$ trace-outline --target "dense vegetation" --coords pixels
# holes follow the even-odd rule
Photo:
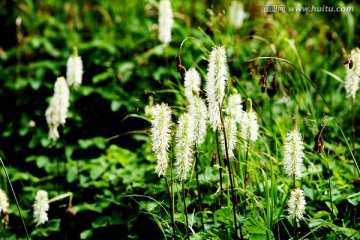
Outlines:
[[[244,1],[244,9],[247,15],[242,26],[238,28],[231,24],[230,12],[231,0],[171,1],[173,14],[172,40],[166,47],[158,39],[159,2],[154,0],[96,1],[13,1],[5,0],[0,2],[0,156],[9,174],[29,237],[35,239],[169,239],[187,239],[233,239],[236,228],[238,239],[360,239],[359,189],[360,180],[356,162],[360,154],[359,133],[360,108],[356,103],[359,96],[347,98],[343,83],[350,65],[345,60],[355,58],[350,51],[359,46],[359,4],[354,1],[327,1],[326,6],[351,6],[354,10],[349,12],[286,12],[265,13],[259,1]],[[239,129],[233,160],[228,161],[219,150],[222,131],[221,125],[216,133],[208,125],[204,143],[193,149],[196,162],[184,182],[176,179],[175,137],[178,119],[190,106],[184,91],[184,83],[177,59],[181,55],[182,65],[187,71],[193,66],[200,74],[202,81],[200,94],[205,100],[209,57],[214,46],[223,46],[226,51],[227,75],[225,106],[230,94],[241,94],[243,111],[249,97],[259,125],[258,139],[250,144],[242,138]],[[54,84],[57,78],[66,75],[66,64],[73,51],[76,46],[84,68],[82,83],[77,90],[70,89],[70,105],[65,125],[59,127],[60,138],[54,143],[48,136],[49,130],[45,115],[54,92]],[[170,165],[164,177],[159,177],[155,170],[158,161],[153,152],[150,132],[152,120],[151,108],[163,102],[172,108],[172,128],[169,152]],[[287,132],[291,130],[294,116],[304,144],[304,152],[302,178],[295,181],[288,177],[284,167],[284,145]],[[5,171],[0,172],[0,187],[9,198],[8,223],[2,222],[1,233],[7,239],[26,239],[26,234]],[[303,218],[297,222],[288,216],[288,201],[291,190],[296,186],[304,191],[306,206]],[[47,222],[37,226],[33,219],[33,204],[38,190],[47,190],[50,204]],[[306,6],[324,6],[323,0],[301,3]],[[271,84],[276,74],[278,91],[271,91]],[[300,1],[288,1],[285,6],[301,6]],[[265,72],[268,85],[262,94]],[[234,228],[234,208],[237,224]],[[2,220],[8,213],[1,212]]]

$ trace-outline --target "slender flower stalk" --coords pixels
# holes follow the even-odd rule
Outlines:
[[[286,133],[286,138],[284,148],[284,162],[285,170],[286,174],[290,177],[294,177],[294,179],[300,179],[302,174],[303,162],[304,153],[303,152],[304,146],[303,148],[303,143],[301,135],[298,129],[297,129],[295,117],[294,119],[292,129]]]
[[[187,177],[187,174],[190,170],[193,165],[194,160],[193,159],[193,152],[192,148],[195,142],[194,127],[195,127],[194,122],[189,113],[185,113],[180,116],[178,123],[178,128],[176,134],[176,139],[175,152],[176,160],[175,164],[177,172],[177,177],[181,180],[185,181]]]
[[[36,226],[38,226],[45,223],[47,220],[48,222],[48,216],[47,212],[49,209],[48,197],[48,193],[47,192],[43,190],[39,190],[36,195],[34,207],[34,220],[36,224]]]
[[[207,95],[209,106],[209,120],[211,126],[214,132],[218,126],[221,125],[220,113],[219,110],[222,104],[225,94],[225,87],[227,79],[227,65],[226,52],[224,47],[220,46],[215,46],[212,50],[209,57],[209,65],[207,75],[207,83],[206,87]]]
[[[241,130],[242,138],[247,141],[251,141],[253,142],[257,140],[259,134],[258,133],[259,125],[258,127],[257,119],[256,115],[252,108],[252,102],[250,98],[248,98],[247,101],[247,109],[245,113],[243,113],[242,117],[241,126]]]
[[[49,128],[49,136],[55,143],[59,136],[58,127],[61,125],[65,125],[69,106],[69,90],[68,86],[64,77],[59,77],[56,81],[54,87],[54,94],[52,98],[49,106],[45,114],[46,118]]]
[[[165,177],[168,166],[168,158],[169,142],[171,138],[171,110],[167,104],[161,103],[161,105],[157,104],[153,109],[153,117],[151,130],[152,150],[159,161],[155,170],[159,177],[162,175]]]
[[[163,43],[164,46],[167,46],[171,41],[171,30],[173,23],[173,14],[170,0],[160,0],[159,5],[159,31],[158,36],[159,40]]]
[[[255,113],[252,108],[252,101],[249,97],[247,100],[247,105],[246,112],[243,112],[241,118],[241,133],[242,137],[246,142],[246,155],[244,167],[244,175],[243,184],[245,196],[246,198],[247,182],[248,178],[247,165],[249,154],[250,143],[256,141],[258,137],[258,131],[259,127],[257,122],[257,118]],[[243,206],[246,216],[246,208],[247,202],[243,200]]]
[[[360,54],[359,49],[356,49],[351,51],[352,61],[353,66],[351,67],[350,68],[350,63],[346,65],[346,72],[345,83],[346,97],[349,98],[355,99],[356,93],[359,88],[360,76]]]
[[[306,203],[303,190],[296,188],[291,193],[291,195],[288,202],[288,211],[289,217],[294,219],[295,218],[297,222],[302,219],[305,212],[305,207]]]
[[[78,56],[78,51],[76,47],[74,47],[73,50],[73,55],[70,56],[67,62],[67,68],[66,77],[69,87],[73,87],[74,89],[78,89],[82,82],[83,69],[83,65],[82,60],[80,56]]]

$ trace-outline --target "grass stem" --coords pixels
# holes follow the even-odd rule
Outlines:
[[[22,221],[23,226],[26,236],[27,239],[29,240],[29,236],[27,230],[25,222],[21,212],[20,207],[18,203],[16,195],[13,187],[9,176],[6,168],[1,157],[0,156],[0,160],[4,171],[9,183],[11,189],[14,197],[19,214]]]

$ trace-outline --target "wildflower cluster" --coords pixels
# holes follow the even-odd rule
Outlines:
[[[360,77],[360,54],[359,49],[356,49],[351,51],[351,58],[346,63],[347,67],[346,67],[345,88],[347,97],[350,98],[350,97],[354,99],[357,91],[359,87]]]
[[[34,220],[36,224],[36,226],[38,226],[48,221],[48,216],[47,212],[49,209],[48,197],[48,193],[47,192],[43,190],[39,190],[36,195],[34,207]]]
[[[58,129],[60,125],[64,126],[66,122],[67,115],[70,102],[69,103],[70,93],[69,86],[77,89],[82,81],[83,67],[81,58],[77,54],[77,50],[78,49],[74,48],[74,55],[70,56],[67,62],[67,80],[63,77],[59,77],[56,81],[54,87],[54,94],[47,109],[45,113],[46,119],[49,129],[49,137],[55,143],[60,136]]]
[[[301,177],[303,165],[303,159],[304,155],[303,150],[304,149],[303,144],[302,138],[296,124],[296,119],[294,119],[292,129],[286,133],[286,138],[284,148],[284,161],[285,171],[289,177],[293,177],[295,181],[295,179],[300,179]],[[292,191],[288,204],[289,206],[288,210],[290,218],[295,218],[297,222],[302,219],[305,211],[305,207],[306,203],[303,190],[297,188]]]

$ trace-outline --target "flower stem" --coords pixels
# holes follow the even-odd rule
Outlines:
[[[27,230],[24,219],[23,218],[20,208],[19,204],[18,203],[16,195],[9,176],[6,168],[1,157],[0,156],[0,160],[4,171],[9,183],[11,189],[14,197],[19,214],[22,221],[22,222],[26,236],[27,239],[29,240],[29,238]]]
[[[173,201],[172,194],[172,187],[170,190],[170,186],[169,186],[167,178],[164,175],[164,178],[166,182],[168,193],[169,201],[170,205],[170,209],[171,221],[173,232],[173,237],[175,240],[177,239],[176,236],[175,228],[174,213]]]
[[[204,210],[202,200],[202,196],[200,187],[199,178],[198,163],[199,165],[198,153],[196,150],[195,155],[195,165],[196,177],[197,187],[199,202],[201,212],[200,216],[201,220],[201,224],[202,224],[201,228],[203,232],[205,231],[203,217]]]
[[[245,161],[244,172],[244,184],[243,182],[244,188],[244,194],[245,198],[244,201],[244,208],[243,208],[245,212],[245,217],[246,215],[246,197],[247,199],[246,195],[247,187],[246,188],[247,176],[247,164],[249,152],[250,142],[250,140],[248,140],[247,144],[247,148]]]
[[[185,185],[184,180],[182,180],[182,190],[183,196],[184,208],[186,223],[186,230],[187,238],[188,240],[190,239],[189,236],[189,230],[188,215],[186,203]]]
[[[227,141],[225,127],[222,115],[221,107],[219,106],[220,117],[221,121],[223,134],[225,149],[225,153],[227,161],[224,162],[227,164],[229,175],[231,191],[232,205],[233,209],[234,221],[234,226],[235,230],[234,235],[234,239],[237,240],[238,238],[237,232],[237,227],[236,208],[237,208],[236,203],[234,188],[233,182],[232,173],[230,165],[230,161],[228,151]],[[241,239],[243,239],[242,230],[240,226],[240,233]]]
[[[223,186],[222,182],[223,184],[222,173],[222,167],[220,153],[219,145],[218,132],[218,127],[216,130],[216,137],[217,153],[219,165],[219,169],[220,183],[220,208],[223,204]]]

